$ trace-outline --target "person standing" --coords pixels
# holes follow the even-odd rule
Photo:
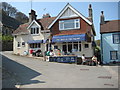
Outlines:
[[[84,53],[81,58],[82,58],[82,64],[84,64],[86,62],[85,55]]]
[[[97,65],[98,65],[97,57],[95,55],[92,57],[92,61]]]

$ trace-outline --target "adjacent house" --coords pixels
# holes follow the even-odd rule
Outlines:
[[[101,51],[102,49],[101,53],[103,64],[108,64],[112,62],[120,62],[120,28],[119,26],[120,20],[115,20],[105,21],[105,18],[102,10],[101,15],[100,29],[101,39]]]
[[[37,16],[34,10],[31,10],[31,13],[29,13],[29,22],[19,26],[19,28],[13,33],[14,37],[14,53],[22,55],[24,51],[26,51],[30,53],[29,51],[32,49],[37,50],[37,49],[41,49],[43,54],[44,54],[44,52],[50,49],[60,49],[63,55],[70,54],[74,54],[78,56],[82,56],[82,54],[85,54],[86,57],[92,57],[92,56],[94,53],[94,47],[95,45],[94,40],[94,36],[96,35],[93,22],[92,7],[90,4],[88,10],[89,14],[89,18],[84,16],[78,11],[74,8],[68,3],[63,9],[57,16],[58,17],[52,17],[48,14],[42,16],[44,17],[40,19],[36,19],[36,15]]]

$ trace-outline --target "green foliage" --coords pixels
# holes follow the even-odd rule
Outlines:
[[[96,41],[97,46],[100,46],[100,40],[96,40],[95,43]]]
[[[95,52],[100,52],[101,48],[100,50],[100,46],[96,46],[95,48]]]
[[[95,49],[95,54],[97,57],[99,62],[100,60],[101,62],[101,52],[100,54],[101,49],[100,46],[96,46]]]
[[[3,11],[6,15],[11,17],[19,21],[19,22],[24,23],[28,22],[28,18],[24,13],[20,12],[18,12],[20,11],[15,8],[17,7],[14,7],[6,2],[1,2],[0,5],[0,13],[2,11],[3,14]]]
[[[4,36],[0,35],[0,40],[5,41],[13,41],[13,37],[9,35],[2,35]]]

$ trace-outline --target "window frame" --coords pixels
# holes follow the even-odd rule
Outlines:
[[[29,47],[32,48],[41,48],[41,43],[33,43],[29,44]]]
[[[60,20],[59,23],[59,30],[67,30],[76,29],[80,29],[80,19],[71,19],[67,20]],[[73,21],[74,23],[74,28],[65,28],[65,22],[63,21],[69,21],[70,20],[75,20]],[[76,27],[76,25],[78,22],[78,27]],[[61,28],[62,25],[63,28]],[[78,21],[77,22],[77,20],[78,20]],[[62,24],[61,25],[61,23],[62,23]]]
[[[110,51],[110,60],[117,60],[118,58],[118,51]],[[113,59],[112,56],[112,52],[116,52],[116,59]]]
[[[84,43],[84,48],[89,48],[89,44],[87,42],[85,45]],[[87,47],[85,46],[88,45]]]
[[[72,52],[81,52],[82,51],[82,47],[81,42],[65,42],[67,43],[62,43],[62,52],[63,50],[63,46],[67,47],[66,48],[66,51],[69,52],[68,48],[68,44],[69,46],[71,43],[72,46],[72,50],[71,48]],[[74,45],[77,44],[77,50],[75,50]]]
[[[22,47],[25,47],[25,42],[22,42]]]
[[[114,34],[112,35],[113,39],[113,44],[120,44],[120,34]],[[117,35],[119,40],[119,42],[115,42],[115,35]]]
[[[40,31],[39,27],[31,27],[30,30],[30,34],[33,35],[39,35]]]
[[[17,42],[17,48],[21,48],[21,42]]]

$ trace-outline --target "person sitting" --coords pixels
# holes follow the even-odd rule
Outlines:
[[[50,56],[54,56],[55,55],[53,51],[54,50],[50,50]]]
[[[92,61],[97,65],[98,65],[97,57],[95,55],[92,57]]]

